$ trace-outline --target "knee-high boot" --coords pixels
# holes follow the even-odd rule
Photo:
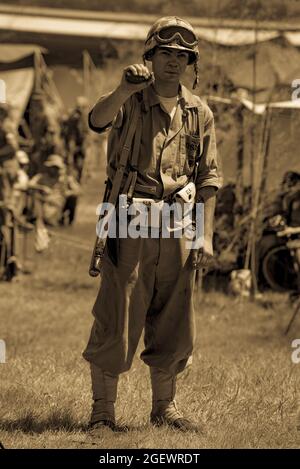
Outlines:
[[[152,390],[152,410],[150,418],[151,423],[156,426],[160,426],[165,424],[182,431],[202,432],[201,428],[195,423],[184,417],[179,411],[176,405],[175,399],[176,387],[176,375],[173,375],[165,371],[155,367],[151,367],[150,371]]]
[[[112,428],[115,427],[115,404],[117,396],[117,390],[119,375],[114,375],[105,371],[93,364],[90,365],[91,371],[91,376],[93,397],[94,401],[92,411],[90,422],[91,426],[100,423],[108,426]]]
[[[152,414],[156,415],[162,413],[166,408],[170,406],[170,403],[174,401],[175,397],[176,389],[176,375],[172,375],[160,369],[155,367],[151,367],[150,372],[152,391]]]

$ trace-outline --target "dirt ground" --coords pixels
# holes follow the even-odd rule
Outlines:
[[[188,415],[203,422],[203,435],[183,434],[165,428],[153,429],[148,422],[151,404],[151,398],[148,371],[137,355],[130,372],[121,376],[117,408],[117,416],[133,428],[126,434],[113,434],[108,428],[98,440],[92,440],[85,431],[91,409],[91,396],[88,364],[80,357],[87,340],[92,321],[91,310],[100,280],[88,277],[90,254],[95,234],[95,211],[102,185],[101,177],[86,182],[80,202],[76,224],[72,227],[53,231],[51,248],[41,255],[30,253],[30,262],[33,272],[12,283],[0,283],[0,338],[6,342],[6,363],[0,364],[0,440],[6,448],[297,448],[300,442],[300,433],[295,430],[295,415],[300,386],[300,366],[292,363],[292,340],[300,337],[300,317],[287,337],[283,333],[292,312],[286,295],[267,293],[257,302],[233,298],[219,292],[197,294],[195,298],[197,328],[198,332],[192,366],[178,377],[178,406]]]

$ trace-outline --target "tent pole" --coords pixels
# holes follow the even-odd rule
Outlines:
[[[83,81],[84,95],[86,98],[89,104],[90,104],[91,84],[90,61],[90,56],[88,51],[84,49],[83,54]]]
[[[255,151],[255,123],[256,119],[254,109],[255,111],[256,97],[256,71],[257,49],[257,18],[256,20],[255,36],[252,74],[253,81],[252,86],[253,115],[251,130],[251,135],[250,172],[251,194],[251,213],[252,213],[249,231],[248,238],[246,254],[244,265],[244,269],[249,269],[250,264],[251,246],[253,228],[253,224],[254,220],[252,211],[253,207],[255,175],[254,167]]]
[[[49,88],[50,93],[52,100],[54,97],[54,100],[61,110],[63,111],[64,107],[63,103],[55,84],[50,74],[49,75],[49,70],[45,61],[43,57],[41,55],[41,68],[44,75]]]
[[[251,211],[252,211],[250,236],[249,240],[250,244],[250,264],[252,279],[252,295],[254,299],[258,292],[258,287],[256,274],[257,274],[256,244],[257,242],[257,233],[261,217],[259,213],[259,208],[263,209],[261,206],[262,196],[266,183],[267,160],[270,138],[271,125],[270,112],[270,105],[272,94],[271,92],[261,125],[261,130],[259,143],[257,148],[257,152],[254,177],[253,196]]]
[[[259,205],[263,204],[262,199],[264,194],[266,190],[267,182],[267,172],[268,168],[269,154],[271,134],[272,110],[270,106],[272,102],[274,90],[277,84],[276,82],[271,90],[267,104],[265,112],[266,112],[266,117],[264,133],[264,142],[263,140],[264,149],[263,147],[264,157],[262,171],[262,175],[260,188],[259,201]]]
[[[262,168],[262,174],[259,195],[259,205],[263,205],[262,200],[266,190],[268,164],[269,158],[269,153],[271,133],[272,112],[269,103],[266,108],[266,117],[264,133],[263,146],[264,144],[263,151],[263,156],[264,156]]]
[[[256,184],[254,189],[253,187],[253,197],[251,211],[252,211],[251,228],[249,241],[250,247],[250,264],[252,279],[252,294],[254,298],[258,292],[256,273],[257,268],[256,255],[257,230],[259,225],[259,205],[261,198],[261,193],[263,178],[262,172],[265,165],[266,155],[266,146],[269,130],[269,114],[266,109],[261,126],[261,132],[260,141],[258,147],[255,168]]]
[[[255,297],[258,291],[256,272],[256,261],[255,257],[256,247],[256,226],[257,198],[258,189],[255,191],[258,174],[257,168],[258,164],[258,158],[256,155],[256,127],[255,123],[256,119],[254,111],[253,116],[253,125],[251,131],[252,138],[251,147],[251,217],[246,254],[244,268],[251,270],[252,285],[251,292],[252,297]],[[256,102],[257,74],[257,57],[258,35],[258,19],[256,18],[253,64],[253,93],[252,91],[253,108],[255,109]]]
[[[41,53],[39,50],[35,50],[34,55],[34,60],[35,78],[34,92],[40,93],[42,90],[42,80],[41,61]]]
[[[237,151],[237,176],[236,191],[236,195],[238,203],[242,206],[244,205],[244,182],[243,178],[244,174],[243,175],[244,165],[244,123],[243,106],[238,102],[237,107],[236,118],[238,134]]]
[[[212,65],[211,74],[209,75],[213,74],[215,80],[215,73],[217,63],[218,49],[217,37],[218,33],[218,27],[216,23],[214,25],[214,40],[212,44]],[[219,8],[220,0],[217,0],[215,15],[216,17],[219,10]],[[207,94],[211,94],[212,90],[212,79],[210,76],[209,87],[209,93]],[[217,83],[217,92],[219,95],[219,80]],[[217,73],[217,81],[219,76]],[[224,89],[223,91],[222,89],[222,95],[223,93]]]

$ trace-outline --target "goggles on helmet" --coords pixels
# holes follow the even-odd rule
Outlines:
[[[164,28],[154,34],[153,36],[158,43],[163,44],[167,44],[175,41],[188,48],[192,48],[196,46],[198,42],[197,38],[193,32],[182,27],[176,26],[171,26]]]

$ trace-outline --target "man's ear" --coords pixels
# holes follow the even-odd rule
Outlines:
[[[156,46],[151,50],[147,52],[147,53],[143,55],[144,65],[146,61],[148,61],[152,62],[152,59],[154,55],[157,48],[157,46]]]

